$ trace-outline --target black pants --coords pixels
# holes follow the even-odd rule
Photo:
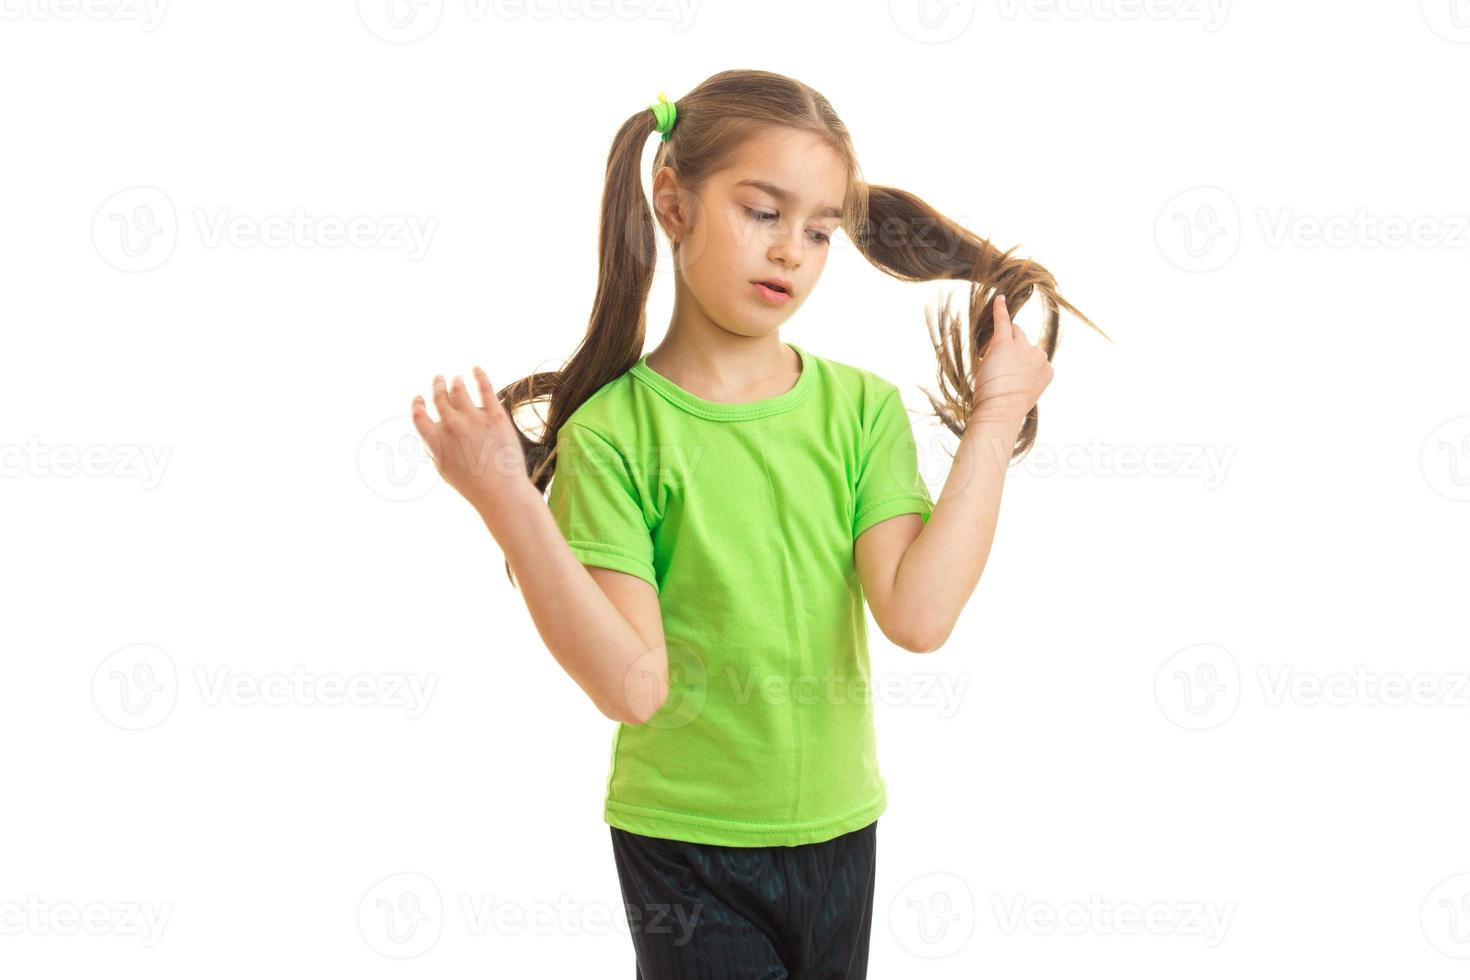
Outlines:
[[[866,827],[823,842],[794,846],[741,847],[709,845],[645,836],[610,827],[615,860],[636,957],[638,980],[862,980],[866,977],[875,882],[876,822]]]

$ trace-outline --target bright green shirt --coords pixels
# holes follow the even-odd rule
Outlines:
[[[791,343],[803,363],[797,384],[778,396],[745,403],[718,403],[697,397],[651,369],[645,356],[576,409],[558,433],[557,467],[547,496],[551,513],[579,561],[641,577],[657,588],[669,659],[669,694],[662,708],[646,724],[617,726],[603,813],[606,823],[642,835],[729,846],[796,845],[827,840],[873,823],[886,808],[886,788],[877,764],[864,598],[853,555],[856,536],[880,521],[911,512],[929,520],[933,502],[919,474],[913,430],[896,386],[867,371],[814,355]]]

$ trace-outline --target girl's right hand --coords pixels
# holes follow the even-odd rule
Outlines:
[[[476,365],[474,369],[484,407],[475,404],[460,376],[455,376],[452,388],[447,392],[443,375],[435,376],[432,396],[440,418],[437,423],[429,417],[423,397],[415,396],[412,405],[412,421],[427,446],[441,476],[483,514],[494,511],[498,505],[534,487],[529,478],[518,432],[496,395],[485,372]]]
[[[1054,371],[1044,351],[1030,342],[1023,332],[1013,325],[1003,296],[997,296],[994,306],[995,330],[978,368],[969,423],[996,423],[1014,427],[1019,430],[1029,412],[1052,379]]]

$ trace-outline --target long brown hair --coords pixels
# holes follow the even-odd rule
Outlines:
[[[1100,328],[1059,295],[1051,273],[1028,259],[1017,259],[946,217],[918,197],[898,188],[864,183],[848,130],[823,95],[793,78],[762,70],[729,70],[714,74],[676,101],[677,122],[654,156],[652,174],[669,165],[678,176],[681,187],[695,193],[758,128],[776,125],[816,134],[826,140],[844,163],[849,177],[841,224],[859,250],[876,268],[904,281],[970,280],[968,329],[951,310],[947,296],[940,309],[938,327],[924,310],[938,364],[939,394],[923,389],[940,421],[957,436],[963,435],[970,413],[978,351],[984,351],[994,330],[992,303],[1003,292],[1012,316],[1037,292],[1045,312],[1040,344],[1051,359],[1058,341],[1059,307],[1101,332]],[[544,494],[555,472],[557,434],[568,417],[595,392],[630,369],[643,354],[647,300],[653,280],[657,250],[654,216],[638,172],[648,137],[658,129],[654,112],[645,108],[628,117],[617,132],[608,156],[598,238],[598,283],[590,319],[581,343],[559,371],[539,372],[500,387],[499,398],[514,422],[517,408],[547,402],[547,413],[534,437],[516,424],[531,481]],[[1038,414],[1033,406],[1021,427],[1012,458],[1025,454],[1035,441]],[[507,575],[516,582],[507,560]]]

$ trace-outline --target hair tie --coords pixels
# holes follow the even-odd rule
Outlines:
[[[647,107],[654,112],[657,122],[657,131],[662,134],[661,141],[668,141],[671,131],[674,127],[677,115],[675,104],[667,99],[665,93],[660,92],[658,96],[659,101]]]

